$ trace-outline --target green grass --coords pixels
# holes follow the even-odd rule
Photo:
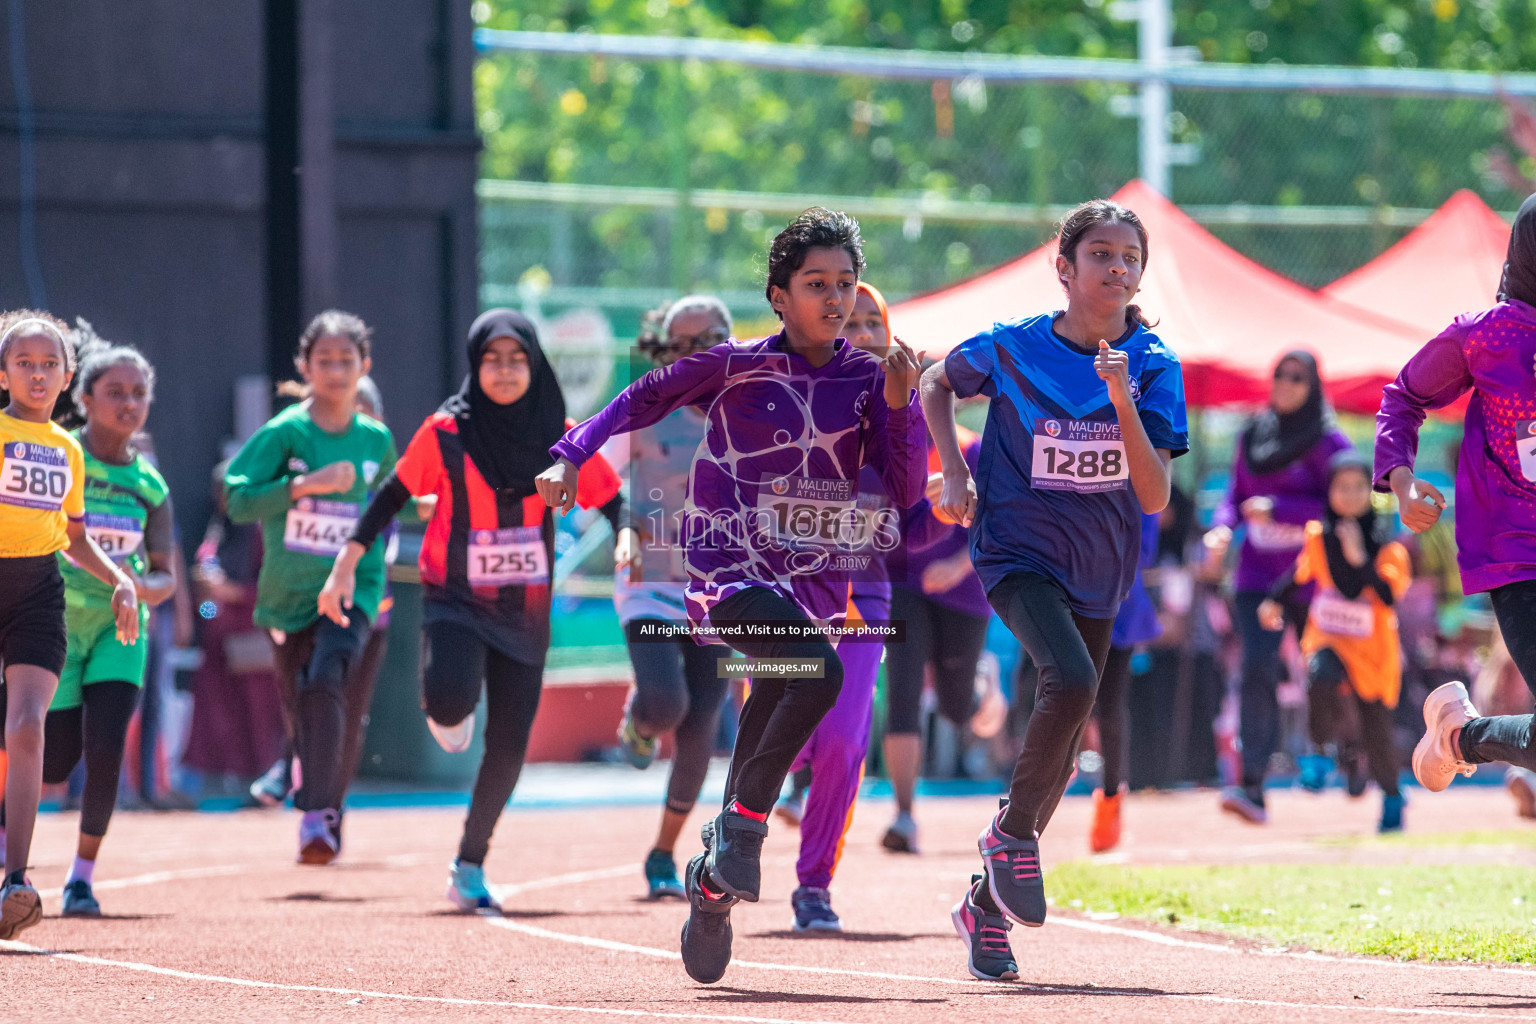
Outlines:
[[[1424,866],[1282,865],[1129,867],[1074,861],[1051,869],[1047,883],[1054,905],[1091,912],[1109,912],[1166,925],[1232,935],[1274,945],[1410,959],[1536,963],[1536,871],[1529,867],[1475,865],[1452,868]]]
[[[1354,834],[1329,836],[1314,840],[1321,845],[1364,846],[1379,844],[1395,847],[1417,847],[1494,846],[1536,848],[1536,827],[1521,830],[1473,831],[1450,833],[1422,832],[1402,832],[1383,835]]]

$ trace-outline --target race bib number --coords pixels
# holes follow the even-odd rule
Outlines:
[[[1043,419],[1036,422],[1031,479],[1031,486],[1038,489],[1068,490],[1083,493],[1095,493],[1126,488],[1129,479],[1124,447],[1119,424],[1114,422]]]
[[[23,442],[9,442],[4,445],[4,459],[0,471],[0,503],[26,508],[55,512],[60,511],[73,482],[66,450]]]
[[[861,531],[854,480],[801,477],[779,477],[762,486],[758,500],[760,520],[773,540],[788,547],[853,548]]]
[[[513,585],[538,585],[547,583],[549,578],[548,554],[539,525],[503,529],[471,531],[468,548],[468,578],[472,587],[499,587]]]
[[[284,545],[288,551],[323,556],[334,556],[342,549],[354,532],[359,516],[359,506],[353,503],[306,498],[301,499],[287,512]]]
[[[1274,551],[1293,550],[1301,547],[1305,541],[1305,529],[1304,525],[1278,523],[1271,520],[1248,524],[1248,537],[1250,542],[1256,549],[1264,551]]]
[[[85,518],[86,532],[104,554],[114,561],[123,561],[137,552],[142,544],[144,536],[142,525],[135,519],[129,516],[87,511]]]
[[[1527,481],[1536,482],[1536,421],[1525,420],[1517,422],[1516,444],[1522,475]]]
[[[1360,638],[1371,636],[1374,628],[1374,609],[1367,600],[1349,600],[1336,593],[1319,593],[1312,602],[1309,614],[1313,622],[1321,631],[1335,635]]]

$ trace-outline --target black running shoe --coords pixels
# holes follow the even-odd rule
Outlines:
[[[979,980],[996,981],[1017,980],[1018,966],[1010,946],[1007,933],[1012,927],[1012,922],[1002,915],[988,912],[978,905],[977,897],[986,880],[981,876],[973,876],[973,882],[963,899],[952,908],[951,917],[957,933],[968,949],[968,969],[971,975]]]
[[[1034,837],[1024,839],[1011,836],[1001,831],[999,822],[1005,810],[1000,812],[979,836],[978,845],[985,867],[986,879],[992,898],[1009,917],[1028,926],[1037,927],[1044,924],[1047,914],[1038,842]]]
[[[714,886],[729,895],[748,902],[758,902],[760,886],[760,859],[763,841],[769,831],[766,823],[727,810],[704,826],[703,834],[706,851],[705,870]]]
[[[728,895],[719,900],[709,900],[702,889],[705,872],[705,854],[698,854],[689,862],[685,876],[686,891],[690,906],[690,915],[681,932],[681,956],[686,971],[692,979],[702,984],[712,984],[722,978],[731,959],[732,933],[729,911],[737,900]]]

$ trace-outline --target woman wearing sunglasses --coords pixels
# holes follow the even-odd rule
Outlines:
[[[1258,610],[1271,587],[1294,563],[1304,543],[1306,523],[1323,517],[1327,507],[1330,459],[1352,444],[1337,426],[1324,398],[1316,358],[1301,349],[1285,354],[1275,368],[1269,405],[1247,424],[1240,435],[1228,490],[1214,517],[1214,526],[1204,540],[1213,563],[1224,560],[1237,527],[1245,528],[1235,573],[1235,623],[1242,640],[1242,656],[1239,735],[1242,751],[1242,784],[1222,791],[1222,808],[1255,824],[1267,823],[1263,786],[1267,765],[1277,746],[1280,727],[1276,690],[1281,677],[1279,651],[1284,632],[1268,632],[1259,623]],[[1295,590],[1285,609],[1285,619],[1300,635],[1311,596],[1311,587]]]

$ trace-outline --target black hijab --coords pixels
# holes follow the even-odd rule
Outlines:
[[[1335,529],[1341,518],[1330,505],[1325,513],[1323,539],[1329,573],[1335,586],[1346,599],[1356,600],[1367,587],[1374,587],[1385,603],[1390,605],[1394,602],[1391,590],[1379,577],[1376,570],[1376,559],[1381,547],[1388,539],[1387,531],[1388,525],[1370,505],[1358,521],[1367,558],[1364,564],[1357,567],[1348,562]],[[1364,459],[1351,449],[1336,453],[1329,465],[1329,485],[1340,472],[1361,472],[1369,482],[1372,474]]]
[[[1295,411],[1281,414],[1270,406],[1256,416],[1244,431],[1241,444],[1249,469],[1258,476],[1279,472],[1310,452],[1332,426],[1332,414],[1325,401],[1317,361],[1312,354],[1304,350],[1293,350],[1282,357],[1275,369],[1289,361],[1298,363],[1308,380],[1309,392],[1305,403]]]
[[[524,315],[509,309],[499,308],[483,312],[471,326],[467,347],[470,371],[459,392],[443,403],[440,410],[454,416],[466,452],[491,488],[517,496],[535,493],[535,476],[554,463],[548,449],[564,434],[566,413],[563,394],[553,370],[540,345],[535,327]],[[490,342],[497,337],[515,337],[521,343],[529,361],[530,383],[527,392],[517,401],[504,406],[493,401],[482,390],[478,378],[480,366]]]
[[[1517,214],[1512,229],[1498,297],[1501,301],[1514,299],[1536,307],[1536,193],[1524,200]]]

